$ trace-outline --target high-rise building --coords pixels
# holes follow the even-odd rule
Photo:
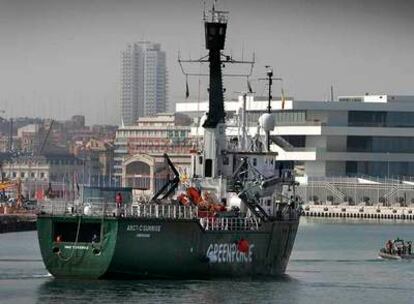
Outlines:
[[[121,116],[123,125],[133,125],[139,117],[150,116],[166,111],[167,107],[167,84],[166,55],[159,44],[146,41],[142,41],[128,45],[121,55]]]

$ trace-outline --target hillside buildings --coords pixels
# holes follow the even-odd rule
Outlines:
[[[10,129],[9,134],[0,134],[0,142],[1,146],[0,155],[0,173],[3,179],[15,183],[20,179],[25,197],[34,198],[33,192],[48,189],[50,184],[54,191],[58,191],[62,198],[65,191],[69,192],[74,190],[76,184],[109,186],[112,182],[113,154],[113,142],[117,126],[103,125],[85,126],[85,116],[75,115],[71,119],[63,121],[56,121],[48,119],[15,119],[13,125],[9,122],[4,129]]]

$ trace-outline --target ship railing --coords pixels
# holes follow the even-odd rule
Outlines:
[[[200,223],[204,230],[209,231],[255,231],[259,230],[260,223],[260,219],[254,217],[240,218],[235,217],[233,218],[225,218],[205,217],[200,219]]]
[[[197,218],[198,211],[198,207],[194,206],[186,206],[171,204],[152,204],[145,203],[141,204],[133,204],[130,210],[131,214],[130,215],[134,217],[153,218],[181,219],[192,219]]]
[[[65,201],[46,201],[39,204],[38,202],[38,211],[41,213],[53,215],[62,215],[75,212],[75,208],[73,202],[70,203]]]
[[[39,210],[41,213],[53,215],[78,215],[95,216],[99,217],[103,216],[108,217],[112,216],[150,218],[186,219],[193,219],[198,217],[198,208],[195,206],[186,206],[170,204],[131,204],[125,204],[120,207],[117,207],[115,202],[108,202],[95,200],[82,203],[78,203],[63,201],[51,201],[42,203]]]
[[[84,203],[71,201],[54,201],[46,201],[40,204],[39,208],[39,212],[44,214],[57,215],[76,215],[99,216],[103,216],[116,215],[120,213],[122,209],[116,209],[116,203],[112,202],[98,201],[99,200],[88,201]]]

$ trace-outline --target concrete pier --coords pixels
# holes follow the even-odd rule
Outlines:
[[[335,206],[331,205],[317,205],[307,204],[303,206],[303,215],[313,217],[342,218],[376,219],[399,220],[405,220],[414,221],[414,208],[408,207],[402,207],[366,206],[359,206],[339,205]]]

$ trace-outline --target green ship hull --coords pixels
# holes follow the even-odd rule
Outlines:
[[[206,279],[224,277],[234,277],[277,276],[285,272],[295,239],[299,221],[298,217],[291,220],[271,221],[262,223],[256,231],[244,230],[237,231],[225,230],[205,230],[198,219],[185,219],[118,217],[60,216],[38,215],[37,225],[39,242],[42,256],[47,269],[56,278],[89,278],[96,279],[119,278],[181,278]],[[242,240],[248,243],[248,249],[241,251],[237,244]]]

